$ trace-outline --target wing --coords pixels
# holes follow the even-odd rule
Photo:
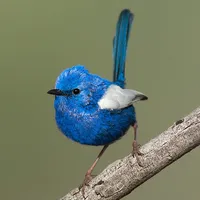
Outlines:
[[[144,95],[144,94],[135,90],[126,89],[122,89],[122,88],[116,85],[110,85],[109,87],[103,96],[99,101],[98,104],[101,109],[112,109],[110,110],[117,109],[121,109],[129,106],[133,104],[134,102],[142,100],[147,100],[148,98],[148,97]]]

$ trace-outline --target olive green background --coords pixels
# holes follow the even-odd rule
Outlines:
[[[148,102],[141,102],[136,105],[139,127],[139,142],[143,144],[160,133],[177,120],[186,115],[200,105],[199,79],[200,67],[200,0],[194,0],[120,0],[95,0],[67,0],[49,1],[41,0],[0,0],[0,89],[1,93],[0,116],[0,199],[5,200],[56,200],[81,183],[85,173],[94,160],[101,148],[97,147],[82,146],[69,140],[58,131],[54,120],[53,97],[46,94],[48,90],[54,87],[55,79],[64,68],[83,63],[92,72],[109,79],[112,78],[112,40],[118,15],[123,8],[130,8],[135,14],[135,19],[129,43],[127,63],[127,87],[141,91],[150,97]],[[172,199],[180,200],[189,199],[199,199],[199,190],[200,166],[199,147],[142,185],[124,199],[154,200],[159,199],[165,200]],[[110,146],[95,169],[95,174],[99,173],[110,163],[127,155],[131,150],[132,131],[128,132],[121,140]]]

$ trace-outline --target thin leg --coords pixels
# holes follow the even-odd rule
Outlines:
[[[133,148],[132,155],[136,157],[137,163],[140,164],[138,165],[142,167],[143,166],[139,158],[139,156],[141,156],[144,154],[140,152],[139,148],[139,144],[137,142],[137,131],[138,127],[137,122],[133,125],[134,133],[134,139],[132,144]]]
[[[84,197],[84,195],[85,185],[86,187],[91,180],[92,178],[92,175],[91,174],[96,165],[100,158],[103,154],[109,145],[105,145],[97,157],[95,161],[92,165],[88,170],[86,174],[85,173],[85,178],[82,185],[82,193]]]

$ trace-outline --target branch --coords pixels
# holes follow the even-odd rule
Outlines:
[[[148,142],[148,143],[141,147],[141,151],[145,154],[141,157],[141,161],[144,167],[141,167],[137,164],[136,159],[129,155],[122,159],[118,160],[111,164],[100,174],[90,182],[90,186],[86,187],[85,194],[86,200],[115,200],[120,199],[132,192],[134,189],[146,181],[166,167],[199,145],[200,145],[200,107],[183,119],[179,120],[170,127],[165,131],[155,138]],[[76,188],[69,193],[64,197],[59,200],[79,200],[84,199],[82,195],[80,190]]]

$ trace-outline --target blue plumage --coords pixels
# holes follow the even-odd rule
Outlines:
[[[113,54],[114,66],[113,81],[118,83],[123,89],[125,85],[125,70],[126,54],[129,36],[130,34],[131,26],[133,19],[134,15],[127,9],[126,9],[121,12],[116,28],[116,34],[113,40]]]
[[[55,110],[55,117],[57,125],[61,132],[69,138],[77,142],[82,144],[98,146],[103,144],[104,146],[91,168],[87,172],[83,184],[83,194],[84,192],[84,187],[91,179],[91,173],[101,156],[108,146],[110,144],[121,138],[126,133],[130,126],[133,126],[134,130],[133,153],[140,164],[138,155],[141,155],[137,147],[136,138],[136,132],[137,128],[136,123],[136,117],[135,110],[133,106],[133,103],[140,100],[147,100],[146,96],[140,92],[133,90],[125,89],[125,68],[126,54],[131,25],[133,20],[133,15],[127,8],[121,12],[118,20],[116,30],[116,34],[113,40],[113,55],[114,65],[113,82],[100,77],[100,76],[90,73],[84,66],[78,65],[74,66],[63,71],[56,80],[55,88],[47,92],[55,96],[54,106]]]
[[[75,66],[62,72],[57,79],[55,87],[66,93],[71,93],[70,97],[62,96],[56,96],[54,105],[56,112],[56,121],[59,128],[67,137],[82,144],[93,145],[105,145],[115,141],[125,134],[131,124],[132,124],[136,121],[133,105],[120,110],[111,110],[99,109],[98,102],[111,84],[116,84],[122,87],[125,87],[125,64],[127,44],[130,32],[130,28],[133,18],[133,14],[128,10],[126,9],[120,14],[116,29],[116,34],[113,40],[113,48],[114,70],[113,83],[94,74],[90,74],[84,66]],[[74,88],[79,88],[82,92],[78,95],[73,95],[72,92]]]
[[[56,96],[55,99],[54,105],[56,113],[56,121],[59,128],[67,137],[73,140],[82,144],[93,145],[104,145],[109,144],[115,141],[125,134],[131,124],[135,123],[135,115],[134,108],[130,106],[120,110],[115,110],[99,109],[98,102],[102,97],[108,88],[113,83],[96,75],[90,73],[82,66],[75,66],[65,70],[61,73],[56,82],[56,88],[59,89],[70,96]],[[81,91],[79,95],[74,95],[72,90],[78,87]]]

